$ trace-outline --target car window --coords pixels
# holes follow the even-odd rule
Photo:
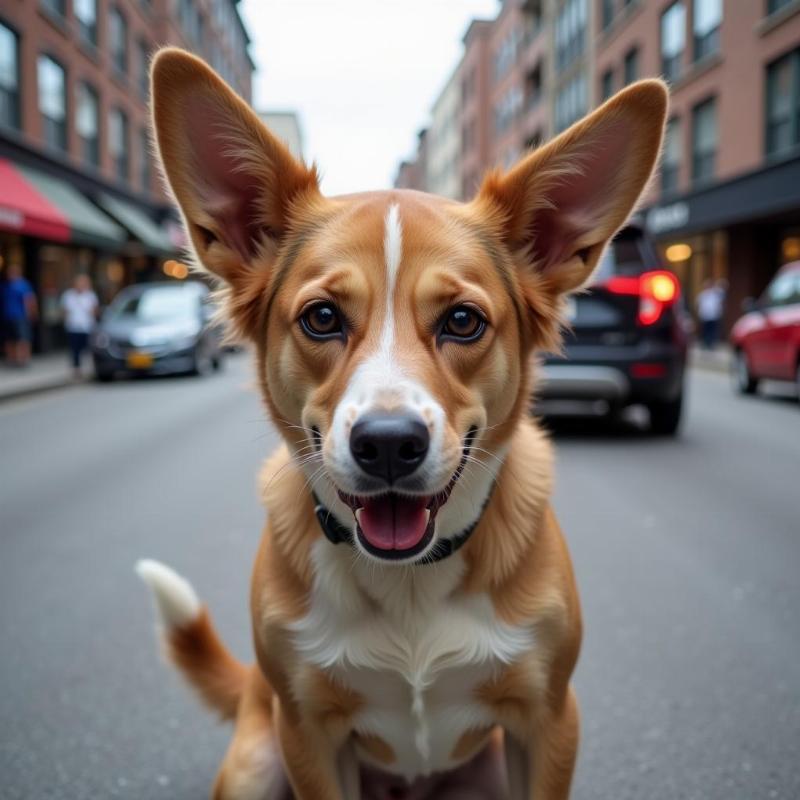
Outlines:
[[[771,306],[781,306],[796,302],[800,302],[800,272],[793,271],[783,273],[776,277],[766,290],[766,305]]]
[[[111,317],[126,316],[132,316],[143,322],[153,322],[180,319],[196,316],[200,308],[200,297],[197,292],[181,287],[163,287],[165,288],[152,289],[121,299],[119,303],[113,305],[109,310]]]
[[[593,276],[593,283],[602,283],[615,275],[626,276],[638,275],[648,270],[659,268],[659,262],[654,249],[649,243],[645,235],[635,228],[629,228],[621,232],[606,249]]]

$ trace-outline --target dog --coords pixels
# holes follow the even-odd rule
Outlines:
[[[564,297],[585,285],[608,242],[626,221],[647,185],[660,151],[668,99],[666,86],[656,79],[635,83],[509,170],[489,172],[472,201],[460,203],[407,189],[328,197],[321,195],[316,169],[299,162],[205,63],[184,51],[166,48],[152,66],[153,125],[163,171],[181,212],[197,264],[222,282],[225,312],[236,334],[253,344],[259,391],[284,444],[265,466],[261,480],[268,519],[255,562],[250,595],[255,664],[243,665],[226,650],[191,585],[155,560],[138,562],[137,571],[154,592],[169,656],[207,704],[236,727],[212,790],[218,800],[433,800],[555,800],[568,797],[579,738],[579,711],[570,682],[582,636],[579,601],[568,550],[550,504],[553,468],[550,443],[528,414],[537,351],[558,348]]]

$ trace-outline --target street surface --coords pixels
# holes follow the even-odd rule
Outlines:
[[[257,467],[276,442],[253,389],[248,357],[235,356],[221,375],[132,381],[79,387],[0,405],[0,714],[0,797],[5,798],[165,798],[193,800],[206,796],[230,733],[200,706],[158,655],[150,599],[131,569],[136,558],[158,557],[188,576],[212,611],[226,642],[243,658],[251,658],[247,596],[251,565],[264,517],[255,493]],[[585,615],[585,641],[576,680],[583,711],[583,736],[574,796],[578,800],[800,798],[800,409],[792,398],[736,398],[723,375],[692,374],[688,422],[679,440],[653,439],[631,423],[606,424],[593,420],[554,420],[558,473],[555,503],[574,557]]]

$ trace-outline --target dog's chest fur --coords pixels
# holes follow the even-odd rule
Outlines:
[[[478,701],[474,691],[502,668],[533,647],[533,629],[510,626],[498,620],[488,596],[457,591],[464,571],[463,559],[457,554],[440,563],[422,568],[384,567],[363,561],[354,564],[350,550],[321,541],[314,552],[315,584],[309,613],[293,625],[294,640],[303,661],[321,668],[364,700],[353,721],[353,729],[361,735],[380,738],[394,753],[392,764],[375,764],[410,779],[456,766],[468,753],[453,757],[460,739],[467,733],[484,729],[495,723],[490,709]]]

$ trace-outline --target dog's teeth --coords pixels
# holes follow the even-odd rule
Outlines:
[[[360,521],[362,510],[363,512],[363,508],[359,508],[354,511],[355,517],[360,527],[361,521]]]
[[[429,508],[424,509],[425,517],[426,515],[425,522],[426,529],[430,521],[431,516],[431,512]]]

